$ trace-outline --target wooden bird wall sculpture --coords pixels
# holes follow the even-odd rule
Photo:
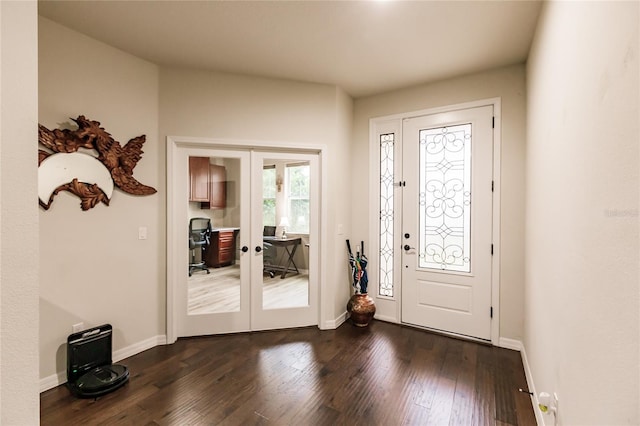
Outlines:
[[[39,169],[39,203],[46,210],[50,208],[54,196],[64,189],[80,197],[82,210],[88,210],[101,202],[108,205],[113,191],[113,185],[130,194],[137,195],[148,195],[156,193],[156,189],[138,182],[133,176],[133,171],[143,152],[142,146],[147,138],[143,135],[133,138],[123,147],[98,123],[81,115],[72,120],[79,126],[76,130],[62,129],[50,130],[39,124],[39,143],[52,152],[40,149],[38,153]],[[82,147],[86,151],[79,151]]]

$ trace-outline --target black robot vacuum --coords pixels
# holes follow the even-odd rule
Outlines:
[[[109,323],[100,326],[72,334],[67,338],[67,385],[73,394],[81,398],[95,398],[116,390],[125,384],[129,378],[129,372],[126,366],[118,364],[112,364],[112,327]]]

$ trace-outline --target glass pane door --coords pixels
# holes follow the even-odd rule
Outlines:
[[[184,241],[184,265],[176,268],[178,336],[191,336],[314,325],[318,323],[318,316],[319,160],[318,154],[261,153],[244,150],[188,148],[178,162],[184,166],[184,176],[176,183],[184,192],[175,198],[185,204],[172,220],[180,222],[185,234],[175,231],[176,241]]]
[[[256,256],[256,264],[253,270],[254,294],[252,328],[259,329],[317,324],[317,286],[315,285],[317,272],[317,248],[312,243],[317,240],[317,185],[318,167],[317,155],[261,153],[254,153],[254,161],[253,204],[263,208],[253,212],[253,230],[256,235],[256,242],[262,249]]]
[[[210,150],[189,154],[189,174],[187,218],[185,233],[188,237],[188,274],[185,267],[186,282],[184,288],[183,335],[200,335],[250,330],[250,259],[248,247],[250,232],[248,209],[240,206],[249,206],[249,152]]]

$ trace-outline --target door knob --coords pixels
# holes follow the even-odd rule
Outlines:
[[[403,247],[405,251],[407,251],[415,248],[408,246],[410,245],[404,245],[404,247]]]
[[[249,250],[247,246],[246,245],[242,247],[241,250],[244,254],[245,253]]]
[[[262,247],[260,246],[256,246],[255,248],[255,252],[258,253],[262,251]]]

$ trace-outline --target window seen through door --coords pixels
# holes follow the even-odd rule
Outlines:
[[[308,164],[296,164],[294,165],[287,165],[286,170],[286,179],[287,211],[289,222],[287,232],[305,234],[309,234],[309,209],[310,187],[310,169]]]
[[[264,226],[276,226],[276,170],[275,166],[267,166],[263,168],[263,222]]]

